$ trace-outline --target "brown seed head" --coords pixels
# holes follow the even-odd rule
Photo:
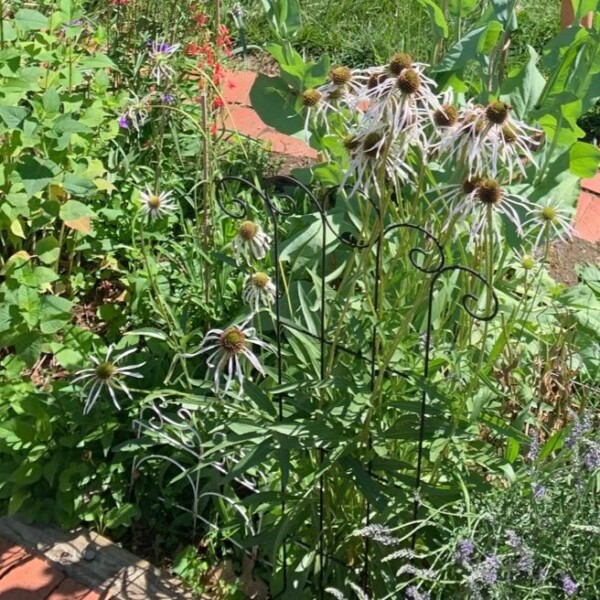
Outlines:
[[[475,177],[476,178],[467,178],[463,180],[461,184],[461,188],[464,194],[467,195],[473,192],[477,187],[480,179]]]
[[[382,139],[382,135],[377,132],[371,132],[365,136],[362,142],[363,151],[365,155],[371,158],[376,158],[378,154],[380,147],[380,143]]]
[[[483,204],[494,205],[500,203],[502,199],[502,191],[500,186],[496,180],[492,179],[482,179],[477,185],[477,197]]]
[[[153,194],[149,196],[147,203],[149,208],[157,210],[161,205],[161,201],[159,196],[155,194]]]
[[[254,239],[254,238],[258,232],[259,228],[257,224],[251,221],[244,221],[240,226],[238,230],[239,235],[244,241],[248,242]]]
[[[395,54],[390,58],[389,65],[389,70],[392,74],[396,76],[400,75],[403,70],[412,68],[413,64],[412,57],[406,53],[401,52]]]
[[[343,85],[349,82],[352,78],[352,73],[350,68],[346,66],[339,66],[332,69],[330,73],[330,78],[331,82],[337,85]]]
[[[114,364],[110,362],[102,362],[96,367],[95,372],[97,379],[103,381],[107,381],[113,377],[116,374],[117,370]]]
[[[511,106],[506,103],[499,100],[497,100],[488,104],[485,110],[486,119],[493,124],[501,125],[505,122],[508,117]]]
[[[445,104],[435,111],[434,116],[434,121],[437,126],[442,127],[449,127],[453,125],[457,122],[458,118],[458,110],[454,105]]]
[[[316,105],[320,101],[321,97],[321,93],[317,90],[313,88],[303,91],[302,98],[302,102],[303,106],[308,107],[312,107]]]
[[[220,340],[222,348],[227,352],[231,354],[236,354],[242,351],[245,346],[245,334],[237,327],[233,326],[225,330],[221,335]]]
[[[372,73],[369,77],[367,84],[367,89],[373,89],[384,82],[388,78],[388,74],[382,71],[380,72]]]
[[[420,86],[421,81],[419,76],[417,72],[413,69],[407,69],[409,68],[403,70],[397,78],[397,84],[399,88],[403,93],[408,94],[413,94],[417,92]]]
[[[344,137],[343,142],[344,146],[348,152],[352,152],[357,149],[360,145],[360,141],[354,134],[348,134]]]
[[[262,272],[257,272],[252,275],[252,284],[256,287],[262,289],[266,288],[270,281],[270,277],[266,273]]]

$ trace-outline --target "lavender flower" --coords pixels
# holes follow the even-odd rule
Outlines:
[[[405,598],[411,600],[430,600],[430,595],[427,591],[420,592],[416,586],[411,586],[405,590]]]
[[[481,580],[490,587],[496,583],[498,575],[498,570],[500,566],[500,558],[495,554],[485,556],[484,562],[480,565],[479,570]]]
[[[590,411],[586,411],[581,415],[575,415],[573,426],[570,433],[565,442],[565,448],[572,449],[578,444],[582,437],[592,429],[592,420]]]
[[[588,441],[586,445],[587,445],[587,450],[584,455],[584,461],[585,465],[589,471],[594,471],[600,468],[600,444],[592,441]]]
[[[546,487],[539,483],[535,482],[534,481],[531,485],[533,494],[533,497],[535,501],[539,501],[543,499],[545,497],[546,493]]]
[[[539,455],[540,451],[540,447],[539,438],[537,432],[533,431],[530,436],[531,441],[529,451],[527,455],[527,459],[532,462],[536,461]]]
[[[128,115],[122,114],[120,117],[118,122],[120,127],[126,129],[130,128],[129,127],[127,116]]]
[[[460,540],[457,545],[457,549],[455,553],[455,561],[459,564],[464,566],[470,564],[471,559],[474,552],[475,548],[474,544],[472,540],[467,539],[465,540]]]
[[[567,597],[573,596],[576,592],[578,585],[568,574],[564,574],[561,579],[562,583],[562,587],[564,592]]]

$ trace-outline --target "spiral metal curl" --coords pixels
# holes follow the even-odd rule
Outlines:
[[[384,237],[389,233],[395,230],[403,228],[415,230],[419,232],[432,243],[439,257],[439,264],[431,268],[425,268],[419,264],[419,257],[426,258],[430,256],[432,250],[428,250],[418,247],[414,247],[409,250],[409,259],[413,267],[419,271],[426,274],[435,274],[440,272],[444,269],[446,260],[443,248],[437,238],[426,229],[420,226],[409,223],[391,224],[385,228],[383,233]]]

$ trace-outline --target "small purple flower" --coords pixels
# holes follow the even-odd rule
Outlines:
[[[565,447],[572,450],[580,441],[582,437],[592,429],[592,419],[590,411],[584,411],[583,415],[575,415],[574,422],[570,433],[565,442]]]
[[[160,98],[163,103],[170,106],[174,104],[175,103],[175,99],[173,95],[166,93],[162,94],[161,94]]]
[[[570,597],[574,595],[578,586],[578,584],[574,582],[568,574],[564,574],[561,579],[562,583],[562,587],[564,592],[567,597]]]
[[[531,441],[529,449],[527,456],[528,460],[532,462],[535,462],[539,456],[540,450],[539,438],[537,432],[533,431],[530,436]]]
[[[405,598],[411,600],[430,600],[430,595],[427,591],[420,592],[416,586],[411,586],[406,589],[405,594]]]
[[[127,116],[124,113],[119,119],[118,123],[121,128],[128,129],[129,127]]]
[[[497,554],[493,554],[485,557],[484,562],[480,566],[480,577],[483,582],[489,586],[493,586],[496,582],[498,577],[498,570],[500,566],[500,559]]]
[[[468,539],[460,540],[457,545],[457,549],[455,553],[455,561],[462,565],[466,565],[470,564],[471,559],[473,555],[475,548],[473,541]]]
[[[506,535],[507,539],[507,543],[511,548],[519,550],[523,545],[522,539],[512,530],[507,530]]]
[[[535,501],[539,501],[541,500],[545,497],[546,493],[546,487],[534,481],[531,485],[533,494],[533,497]]]
[[[66,23],[64,25],[67,27],[80,26],[82,23],[83,22],[79,19],[76,20],[64,22]]]
[[[175,73],[173,67],[167,63],[174,53],[180,48],[181,44],[171,44],[161,41],[150,42],[149,58],[155,64],[150,74],[155,78],[156,84],[161,85],[161,79],[170,79]]]
[[[600,468],[600,444],[596,442],[588,441],[587,446],[587,450],[584,455],[584,462],[586,466],[589,471],[594,471]]]

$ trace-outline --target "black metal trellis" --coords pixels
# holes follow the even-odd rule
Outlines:
[[[396,369],[388,363],[381,369],[378,358],[379,311],[382,300],[382,265],[385,242],[404,233],[416,233],[425,241],[425,245],[412,247],[407,251],[411,266],[426,277],[426,320],[423,347],[423,379],[427,380],[430,370],[433,329],[433,309],[437,283],[443,275],[454,273],[464,273],[480,282],[489,291],[485,313],[479,314],[473,307],[479,298],[470,292],[464,293],[458,302],[471,318],[484,322],[493,319],[498,311],[498,300],[491,286],[483,276],[472,268],[457,264],[447,265],[444,249],[436,237],[419,225],[408,223],[395,223],[384,226],[384,217],[373,199],[363,197],[374,211],[377,227],[369,240],[361,240],[351,233],[338,233],[329,220],[328,204],[333,197],[329,194],[322,202],[303,184],[292,177],[279,176],[265,180],[262,189],[242,178],[233,176],[223,178],[216,185],[217,204],[225,214],[236,220],[249,220],[255,209],[239,195],[231,194],[228,185],[243,186],[263,206],[270,220],[272,235],[272,253],[276,291],[281,296],[283,276],[280,263],[281,241],[280,219],[306,213],[299,210],[299,199],[293,192],[300,192],[302,198],[320,220],[320,243],[319,322],[318,333],[283,318],[280,301],[274,302],[277,385],[283,385],[283,350],[286,329],[297,331],[319,342],[319,374],[321,383],[325,379],[327,350],[334,349],[369,364],[369,387],[372,394],[375,390],[377,378],[383,375],[410,378],[413,372]],[[340,243],[357,253],[374,251],[373,294],[374,320],[370,334],[370,348],[368,354],[330,338],[326,326],[327,301],[327,250],[328,232]],[[325,592],[325,562],[329,561],[350,570],[350,566],[327,550],[325,543],[325,477],[321,472],[318,482],[318,542],[317,553],[318,561],[317,594],[322,599]],[[413,521],[419,517],[419,493],[421,486],[428,393],[424,387],[421,391],[419,410],[417,456],[414,485]],[[290,535],[282,543],[282,590],[272,598],[285,598],[288,587],[288,544],[295,544],[305,547],[303,542]],[[365,538],[361,582],[364,589],[368,591],[370,578],[370,542]],[[286,516],[288,491],[283,478],[280,489],[282,518]],[[322,445],[317,452],[320,473],[330,450]],[[284,396],[280,393],[277,400],[279,422],[284,420]],[[364,520],[367,525],[371,523],[372,506],[365,498]],[[370,458],[367,471],[374,480],[390,484],[373,471]],[[369,428],[367,451],[370,457],[372,448],[372,434]],[[414,531],[411,546],[415,548],[418,534]],[[396,482],[390,482],[394,487],[401,488]],[[426,262],[433,257],[433,264]]]

